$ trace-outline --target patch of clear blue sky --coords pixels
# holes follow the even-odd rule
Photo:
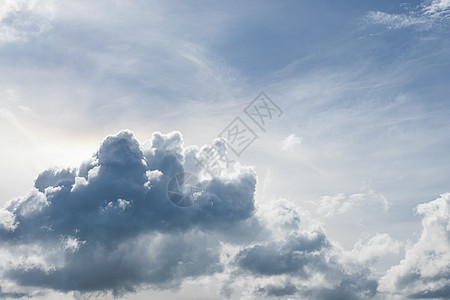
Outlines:
[[[298,1],[266,2],[247,2],[239,20],[230,28],[222,39],[213,42],[212,49],[251,80],[258,82],[260,78],[266,78],[293,63],[298,62],[287,76],[298,76],[316,69],[324,68],[334,71],[338,69],[348,70],[355,69],[366,70],[361,74],[368,76],[381,73],[397,65],[405,65],[405,82],[396,88],[423,95],[424,101],[437,104],[441,102],[448,90],[446,83],[449,73],[449,35],[447,30],[437,27],[430,29],[422,29],[415,25],[391,31],[382,25],[367,24],[364,19],[369,11],[380,11],[392,14],[409,14],[409,9],[421,10],[420,1],[413,1],[405,5],[403,1]],[[229,4],[230,11],[237,8]]]
[[[246,8],[229,7],[228,10],[238,9],[245,10],[238,21],[234,23],[223,40],[215,41],[214,50],[225,58],[229,63],[248,75],[258,77],[279,70],[295,60],[313,55],[318,58],[310,67],[328,64],[336,65],[357,63],[361,60],[371,60],[376,59],[380,63],[389,63],[396,60],[412,40],[402,32],[393,32],[376,40],[363,40],[358,38],[367,34],[376,32],[381,30],[380,26],[376,27],[366,25],[364,18],[368,11],[382,11],[388,13],[406,13],[406,9],[401,6],[402,1],[301,1],[263,2],[246,2]],[[410,6],[417,6],[421,2],[417,1]],[[317,56],[318,51],[323,55]]]

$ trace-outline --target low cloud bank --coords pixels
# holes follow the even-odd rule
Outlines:
[[[18,298],[41,294],[49,291],[90,293],[95,292],[111,292],[117,296],[145,288],[162,289],[178,289],[186,279],[208,277],[212,280],[220,280],[221,296],[245,299],[300,297],[307,299],[365,299],[405,294],[411,298],[443,298],[448,295],[450,278],[449,213],[450,194],[444,194],[437,200],[418,206],[417,212],[422,215],[423,232],[418,242],[406,251],[405,259],[397,266],[393,267],[379,280],[371,266],[385,254],[400,252],[401,244],[385,234],[378,234],[366,242],[359,241],[352,251],[346,251],[328,238],[320,223],[308,216],[289,201],[281,199],[255,203],[256,174],[251,168],[239,165],[215,178],[204,177],[205,170],[197,160],[202,150],[193,146],[185,147],[180,132],[173,132],[168,134],[154,133],[151,140],[139,144],[131,131],[122,131],[104,139],[96,153],[75,169],[52,169],[42,172],[35,181],[35,188],[25,196],[12,199],[0,209],[0,286],[0,296]],[[170,181],[176,174],[188,172],[200,178],[201,190],[193,206],[179,208],[168,199],[167,189]]]

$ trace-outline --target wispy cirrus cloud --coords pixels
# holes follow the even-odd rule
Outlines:
[[[280,146],[283,151],[292,151],[294,150],[296,146],[301,144],[301,138],[298,137],[294,134],[290,134],[290,135],[283,139]]]
[[[374,190],[370,190],[366,192],[357,193],[349,195],[348,197],[343,194],[339,194],[334,196],[323,196],[320,200],[318,204],[318,212],[326,217],[331,217],[337,215],[343,214],[355,208],[380,207],[381,209],[386,211],[390,205],[386,198],[382,194],[378,194],[373,191]]]
[[[388,29],[397,29],[414,25],[424,24],[428,22],[423,18],[410,15],[400,14],[391,14],[383,12],[377,11],[372,11],[367,14],[367,20],[369,23],[385,25]]]
[[[407,13],[399,14],[394,14],[378,11],[372,11],[367,14],[366,18],[367,22],[374,24],[378,24],[386,26],[389,29],[398,29],[415,25],[426,28],[430,28],[448,18],[450,11],[450,2],[447,0],[433,0],[433,2],[426,4],[424,3],[415,9],[411,10]]]

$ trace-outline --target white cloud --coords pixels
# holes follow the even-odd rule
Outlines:
[[[0,47],[2,43],[16,41],[25,41],[28,37],[40,35],[51,28],[51,20],[54,10],[54,8],[50,1],[18,0],[6,0],[0,7]]]
[[[438,16],[443,15],[449,13],[450,4],[450,0],[433,0],[433,2],[429,5],[424,7],[423,9],[426,14],[429,14],[434,16]]]
[[[374,24],[378,24],[385,25],[389,29],[398,29],[415,25],[419,25],[423,28],[431,28],[435,25],[440,23],[441,20],[450,16],[450,0],[433,0],[429,5],[423,3],[421,9],[412,10],[407,14],[391,14],[379,11],[372,11],[367,14],[366,17],[367,22]]]
[[[64,250],[67,251],[72,252],[72,253],[77,251],[80,247],[86,243],[86,241],[81,241],[76,238],[76,237],[71,236],[61,237],[61,243]]]
[[[420,238],[411,248],[407,249],[404,259],[397,265],[388,270],[386,274],[380,281],[380,291],[386,292],[407,294],[412,298],[442,298],[447,297],[450,293],[450,193],[443,194],[436,200],[423,204],[417,206],[417,211],[422,217],[422,232]]]
[[[351,210],[357,208],[380,207],[386,210],[389,208],[389,203],[385,197],[381,194],[376,193],[372,190],[367,191],[369,192],[364,192],[352,194],[348,197],[341,193],[334,196],[324,196],[319,200],[317,211],[325,217],[331,217],[337,215],[343,214]]]
[[[298,137],[294,134],[290,134],[290,135],[283,139],[283,140],[281,143],[281,149],[284,151],[292,151],[294,150],[296,145],[300,145],[301,143],[301,138]]]
[[[224,286],[223,293],[230,298],[249,299],[273,298],[295,296],[304,299],[318,299],[322,300],[341,299],[369,299],[375,295],[377,285],[376,281],[370,278],[370,271],[365,265],[358,262],[338,245],[329,240],[315,220],[310,220],[308,215],[302,213],[287,200],[279,199],[270,204],[258,207],[257,215],[264,216],[261,220],[273,234],[266,234],[270,238],[255,244],[244,247],[237,252],[234,259],[234,263],[231,267],[231,276]]]
[[[423,24],[427,21],[423,19],[418,17],[401,14],[390,14],[378,11],[372,11],[367,14],[367,22],[374,24],[379,24],[384,25],[390,29],[397,29],[410,26],[412,25]]]
[[[359,261],[363,263],[372,263],[382,257],[388,254],[398,254],[402,246],[400,242],[392,239],[388,234],[377,234],[366,242],[358,241],[354,246],[352,253],[356,258]]]
[[[3,226],[4,229],[8,230],[13,231],[17,228],[18,224],[17,220],[15,215],[9,211],[4,209],[0,209],[0,225]]]

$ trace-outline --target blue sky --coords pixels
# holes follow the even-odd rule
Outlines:
[[[439,298],[449,290],[448,221],[450,164],[449,37],[450,2],[446,0],[420,1],[246,1],[209,2],[195,1],[43,1],[7,0],[0,4],[0,130],[3,141],[0,156],[2,171],[0,224],[4,227],[1,269],[0,293],[74,299],[95,291],[106,292],[97,297],[106,299],[116,292],[126,299],[145,299],[150,296],[171,299],[203,298],[208,299],[266,297],[328,299],[328,294],[379,299],[399,297]],[[196,214],[216,214],[221,222],[184,215],[186,232],[138,225],[134,234],[119,225],[131,215],[115,220],[129,238],[143,235],[142,240],[117,241],[108,234],[114,221],[97,224],[89,218],[86,231],[104,230],[105,236],[76,236],[69,230],[80,230],[72,219],[54,223],[55,236],[32,231],[33,240],[19,239],[22,233],[62,209],[56,204],[66,198],[55,190],[73,189],[70,199],[95,199],[99,209],[138,209],[138,202],[164,197],[159,191],[175,170],[188,170],[190,154],[201,155],[197,147],[211,143],[237,115],[245,120],[244,108],[263,90],[284,112],[271,122],[266,131],[253,128],[259,137],[237,160],[243,167],[222,176],[215,185],[205,178],[206,192],[223,195],[226,205],[213,212],[200,205]],[[54,268],[76,281],[80,274],[70,269],[69,258],[89,260],[96,237],[103,248],[109,238],[124,259],[110,260],[132,268],[137,262],[128,260],[125,249],[131,245],[154,245],[157,241],[147,236],[150,231],[161,237],[161,245],[148,265],[155,273],[134,277],[137,282],[129,284],[131,278],[117,278],[117,286],[99,284],[88,290],[62,286],[49,277],[47,284],[35,284],[29,275],[9,267],[29,263],[28,268]],[[276,274],[247,263],[253,254],[253,263],[271,257],[280,264],[305,243],[315,244],[322,257],[345,257],[321,269],[304,258],[306,269],[281,270]],[[167,251],[177,238],[186,242],[178,246],[193,249],[191,255],[204,255],[211,259],[211,265],[197,263],[198,268],[178,270],[159,283],[152,279],[162,265],[155,261],[170,261],[178,254]],[[93,170],[104,170],[112,157],[127,164],[130,155],[146,164],[97,174],[82,175],[80,164],[88,159]],[[128,171],[137,182],[120,185],[117,195],[103,196],[107,181]],[[178,212],[167,213],[165,204],[145,207],[176,229]],[[26,245],[34,249],[32,262],[13,259],[9,254]],[[37,208],[44,203],[53,203],[37,217],[29,217],[17,203]],[[191,245],[189,240],[210,244],[211,252],[205,253]],[[58,244],[63,252],[45,256],[40,251]],[[335,275],[326,288],[320,280],[327,272]],[[36,189],[35,179],[44,180],[51,189]],[[430,246],[439,250],[440,258],[426,256]],[[153,184],[157,191],[137,190],[135,183],[148,187]],[[136,179],[147,169],[148,184]],[[222,221],[228,220],[232,229],[223,232]],[[232,239],[234,230],[243,234],[238,242]],[[72,173],[54,171],[69,167],[75,168]],[[358,290],[342,285],[350,280]],[[129,152],[119,152],[120,145],[127,145]],[[20,242],[13,244],[9,239],[16,234]],[[250,288],[243,285],[246,279],[255,283]],[[417,278],[412,276],[414,267],[421,271]],[[180,162],[171,161],[166,156],[175,155]],[[128,128],[133,134],[117,133]],[[86,190],[77,190],[86,180]],[[216,228],[208,232],[207,223]],[[123,194],[135,200],[121,199]],[[352,270],[341,274],[338,269]],[[67,179],[73,187],[64,186]]]

